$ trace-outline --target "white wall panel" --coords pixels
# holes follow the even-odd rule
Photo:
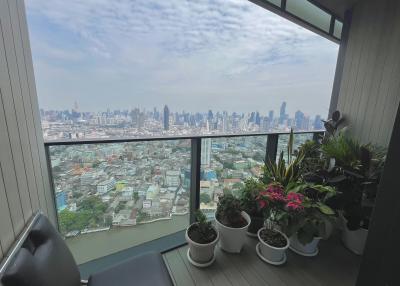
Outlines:
[[[400,1],[390,0],[377,1],[367,0],[361,1],[354,7],[346,51],[337,107],[347,117],[351,133],[363,143],[371,143],[387,147],[390,138],[400,97]]]
[[[32,61],[24,4],[23,0],[0,0],[0,259],[6,254],[15,238],[19,234],[34,212],[39,210],[48,215],[51,221],[55,224],[56,218],[53,195],[51,191],[43,141]]]

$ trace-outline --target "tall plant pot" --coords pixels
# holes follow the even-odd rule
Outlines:
[[[280,231],[275,229],[275,231],[279,232],[286,240],[286,246],[282,247],[277,247],[270,245],[261,238],[260,234],[264,229],[265,231],[266,227],[262,227],[257,233],[257,237],[258,235],[259,242],[256,247],[256,251],[259,257],[264,261],[270,264],[275,265],[280,265],[286,262],[286,250],[289,248],[290,242],[286,235]]]
[[[368,234],[368,230],[363,228],[360,228],[356,230],[350,230],[347,226],[347,219],[341,213],[342,225],[342,241],[346,248],[347,248],[357,255],[362,255],[365,247],[366,241]]]
[[[264,217],[254,216],[250,216],[251,220],[251,222],[249,226],[246,234],[252,237],[257,237],[257,234],[260,229],[264,227],[264,221],[265,221]]]
[[[321,237],[314,237],[312,241],[311,242],[304,245],[299,240],[297,234],[295,234],[290,237],[290,249],[296,253],[303,256],[312,257],[317,255],[319,251],[318,246],[319,242],[321,239]]]
[[[196,242],[191,239],[188,232],[191,226],[198,223],[194,223],[186,229],[185,237],[189,247],[187,254],[188,259],[191,264],[198,267],[206,267],[212,264],[215,260],[215,255],[214,253],[215,247],[219,239],[219,233],[213,225],[213,229],[214,229],[217,235],[215,240],[209,243],[205,244],[201,244]]]
[[[220,236],[219,244],[221,248],[227,252],[234,253],[240,253],[241,250],[245,242],[247,229],[251,222],[251,218],[246,212],[242,211],[241,214],[243,218],[247,221],[247,225],[240,228],[236,228],[228,227],[219,222],[215,216],[216,226]]]

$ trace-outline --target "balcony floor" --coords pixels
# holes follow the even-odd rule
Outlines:
[[[191,265],[186,258],[187,246],[179,248],[164,254],[164,258],[176,286],[205,285],[223,286],[227,285],[250,286],[256,285],[283,286],[329,286],[327,285],[338,286],[355,285],[359,265],[361,258],[353,254],[342,245],[339,238],[336,236],[327,241],[321,241],[320,243],[318,256],[311,258],[303,257],[296,254],[289,250],[287,252],[288,257],[286,264],[282,266],[272,266],[261,261],[255,253],[255,246],[258,240],[248,237],[245,246],[241,254],[231,254],[221,251],[217,246],[216,253],[216,261],[211,267],[203,269],[197,268]]]

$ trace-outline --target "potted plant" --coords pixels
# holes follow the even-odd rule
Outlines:
[[[247,234],[253,237],[257,237],[258,230],[264,226],[264,217],[263,212],[260,208],[258,202],[257,204],[257,199],[261,191],[265,189],[265,185],[256,178],[250,178],[245,181],[245,184],[240,193],[239,197],[241,204],[241,209],[245,211],[251,218],[251,222],[248,228]]]
[[[240,200],[235,197],[231,194],[225,194],[220,196],[215,215],[216,224],[220,237],[220,247],[224,250],[231,253],[240,253],[241,250],[245,242],[247,229],[250,224],[251,220],[249,215],[245,212],[241,210],[241,205]]]
[[[385,150],[369,145],[362,145],[358,142],[342,133],[339,133],[336,137],[332,137],[323,144],[321,148],[323,153],[326,158],[331,158],[335,163],[333,170],[337,175],[335,180],[331,180],[332,184],[336,186],[339,192],[338,198],[334,201],[334,207],[339,210],[341,221],[342,219],[342,240],[345,246],[355,253],[361,255],[363,252],[368,232],[369,223],[375,200],[381,173],[383,169],[386,154]]]
[[[282,229],[290,238],[290,249],[299,254],[305,256],[314,256],[318,254],[318,244],[321,238],[325,235],[327,219],[334,217],[335,213],[325,202],[336,194],[335,189],[329,186],[318,185],[307,183],[293,184],[287,187],[286,206],[286,212],[282,215],[281,222]]]
[[[265,190],[260,193],[257,199],[257,203],[267,219],[266,226],[258,230],[257,234],[259,242],[256,246],[256,253],[262,260],[270,264],[276,265],[280,265],[286,262],[286,251],[289,246],[289,239],[284,233],[279,230],[279,220],[282,216],[282,214],[287,203],[287,199],[282,185],[275,183],[269,185]]]
[[[196,211],[196,218],[197,222],[194,223],[189,226],[186,231],[185,238],[188,243],[189,247],[187,255],[189,262],[195,266],[200,267],[206,267],[212,264],[215,260],[214,250],[217,243],[219,239],[219,234],[215,227],[211,223],[201,211]]]

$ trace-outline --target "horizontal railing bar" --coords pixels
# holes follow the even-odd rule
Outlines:
[[[139,137],[105,138],[101,139],[67,140],[57,140],[45,141],[44,144],[46,146],[69,145],[76,145],[99,144],[126,143],[131,142],[161,141],[176,140],[194,139],[213,138],[222,138],[245,137],[267,136],[270,135],[288,135],[291,133],[288,131],[281,131],[283,132],[259,133],[227,134],[194,135],[184,136],[165,136],[161,137],[157,136],[149,137]],[[293,134],[307,134],[322,133],[326,130],[314,130],[312,131],[297,131]]]

